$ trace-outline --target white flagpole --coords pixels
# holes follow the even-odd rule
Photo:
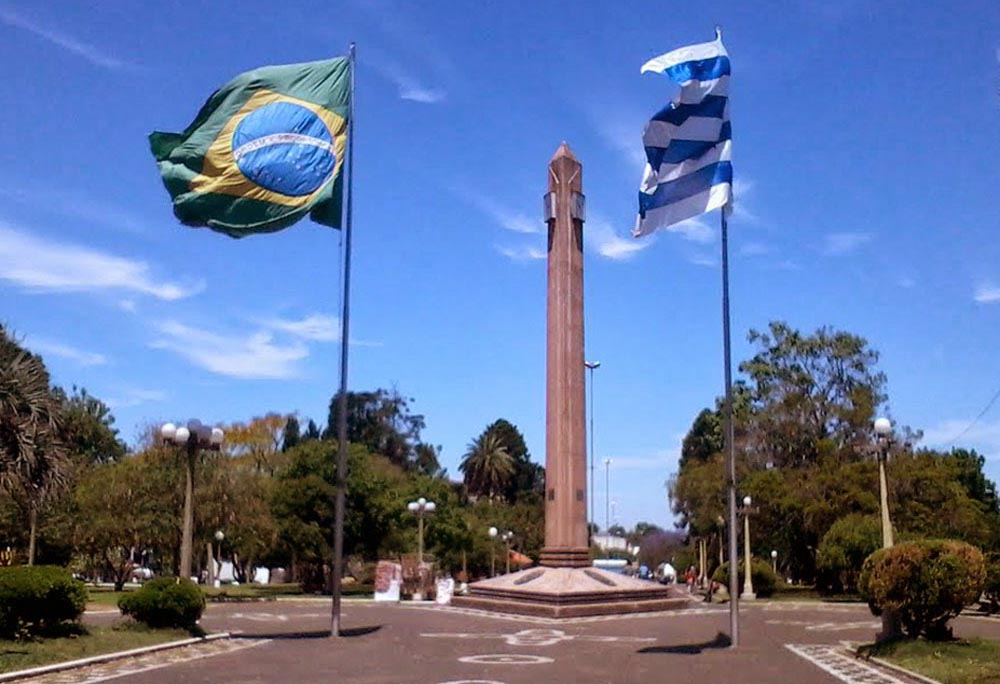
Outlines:
[[[347,139],[347,176],[346,195],[344,277],[343,305],[341,321],[341,359],[339,399],[337,420],[338,450],[335,477],[335,499],[334,540],[332,577],[332,605],[331,636],[338,637],[342,635],[341,614],[341,583],[343,571],[343,553],[347,456],[347,391],[349,335],[350,273],[352,242],[353,166],[354,149],[353,136],[355,126],[354,109],[356,46],[352,41],[349,48],[350,78],[350,92]]]

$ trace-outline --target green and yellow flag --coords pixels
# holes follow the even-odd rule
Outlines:
[[[342,174],[346,146],[350,93],[351,66],[348,57],[308,63],[265,67],[241,74],[213,94],[183,134],[155,132],[148,137],[165,185],[172,198],[175,216],[185,225],[206,226],[234,237],[281,230],[309,213],[313,221],[336,228],[341,228]]]

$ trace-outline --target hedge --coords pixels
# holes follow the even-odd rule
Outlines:
[[[83,582],[74,579],[68,571],[62,568],[49,566],[0,567],[0,638],[20,638],[45,634],[69,622],[76,622],[86,608],[87,592]]]
[[[203,612],[206,603],[203,592],[192,581],[182,578],[165,577],[149,581],[136,591],[122,596],[117,603],[123,615],[129,616],[154,628],[176,627],[194,629]]]
[[[774,594],[777,582],[776,576],[769,564],[761,560],[751,559],[751,576],[754,592],[757,597],[765,598]],[[729,563],[727,562],[715,569],[711,579],[723,585],[728,589],[729,585]],[[738,581],[740,593],[742,593],[745,576],[745,561],[740,561],[738,565]]]
[[[896,615],[905,633],[913,639],[921,635],[937,640],[950,638],[951,631],[947,623],[965,607],[977,601],[983,591],[986,575],[986,564],[982,553],[975,547],[957,540],[921,540],[902,543],[890,548],[877,550],[865,561],[858,587],[875,616],[887,611]]]

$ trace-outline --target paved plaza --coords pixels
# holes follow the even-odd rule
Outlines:
[[[428,604],[378,604],[368,601],[345,601],[343,621],[348,637],[329,639],[329,601],[307,600],[210,605],[201,623],[211,632],[229,631],[235,638],[36,678],[32,682],[51,684],[99,682],[186,684],[221,682],[295,684],[347,682],[354,684],[531,684],[546,682],[573,684],[651,683],[698,684],[726,681],[791,684],[912,684],[908,678],[881,670],[846,654],[842,642],[870,641],[880,625],[863,604],[761,603],[743,606],[741,648],[727,649],[728,607],[698,604],[688,610],[663,613],[553,620],[484,613]],[[959,636],[988,635],[1000,638],[1000,620],[962,617],[955,623]],[[92,622],[118,619],[112,610],[87,615]]]

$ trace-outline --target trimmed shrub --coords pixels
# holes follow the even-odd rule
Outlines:
[[[850,514],[837,520],[823,537],[817,550],[817,567],[818,571],[817,588],[821,591],[835,593],[855,590],[862,567],[866,558],[881,547],[881,530],[879,518],[857,514]]]
[[[865,561],[859,583],[859,589],[875,616],[887,611],[896,615],[906,634],[912,638],[923,635],[930,639],[939,640],[951,638],[951,631],[947,623],[966,606],[977,601],[983,589],[986,575],[985,559],[978,549],[964,542],[953,540],[921,540],[902,543],[891,548],[878,550]]]
[[[751,577],[755,595],[762,598],[768,597],[774,594],[777,582],[776,577],[769,564],[761,560],[751,559]],[[723,585],[728,589],[729,585],[729,563],[727,562],[715,570],[712,576],[712,580]],[[741,561],[738,565],[738,582],[741,594],[745,577],[745,563]]]
[[[149,581],[136,591],[122,596],[117,603],[123,615],[129,616],[154,628],[176,627],[194,629],[205,608],[205,598],[203,593],[190,579],[166,577]]]
[[[76,622],[84,610],[88,594],[83,583],[74,579],[68,571],[62,568],[49,566],[0,567],[0,638],[18,638],[44,634],[68,622]]]
[[[997,612],[1000,608],[1000,552],[993,552],[987,556],[986,563],[986,576],[984,590],[984,607],[991,613]]]

